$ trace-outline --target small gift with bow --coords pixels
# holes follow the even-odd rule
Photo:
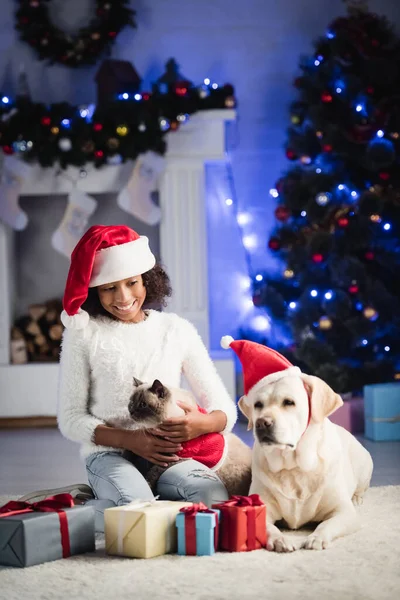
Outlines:
[[[202,503],[198,503],[188,507],[182,508],[176,518],[176,525],[178,532],[178,555],[184,555],[210,556],[214,554],[218,548],[219,520],[219,510],[210,509]]]
[[[95,550],[95,518],[94,509],[89,506],[74,506],[74,500],[70,494],[59,494],[35,503],[16,501],[11,501],[0,508],[0,564],[5,566],[26,567]]]
[[[169,553],[175,553],[177,549],[177,539],[175,523],[176,516],[181,508],[192,506],[190,502],[160,501],[156,499],[150,501],[137,500],[125,505],[107,509],[104,513],[105,523],[105,545],[107,554],[135,558],[150,558]]]
[[[249,496],[233,496],[227,501],[213,505],[213,509],[219,509],[221,514],[219,550],[235,552],[250,551],[266,547],[267,540],[266,519],[266,506],[257,494],[253,494]]]

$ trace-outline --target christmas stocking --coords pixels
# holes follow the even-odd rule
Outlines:
[[[20,208],[18,203],[23,181],[28,178],[31,172],[31,167],[14,156],[5,156],[3,161],[0,185],[0,219],[17,231],[22,230],[27,226],[28,218],[25,212]]]
[[[57,251],[69,258],[74,248],[86,229],[87,224],[90,217],[94,212],[97,206],[97,201],[82,191],[75,188],[69,195],[67,207],[62,220],[59,226],[52,236],[52,245]]]
[[[165,160],[162,156],[150,151],[140,155],[136,161],[131,177],[126,186],[119,194],[117,201],[119,207],[128,212],[148,225],[154,225],[160,222],[161,216],[161,210],[153,201],[151,196],[153,192],[157,190],[159,177],[164,168]]]

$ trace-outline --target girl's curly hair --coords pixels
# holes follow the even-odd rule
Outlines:
[[[163,268],[158,263],[150,270],[142,275],[143,283],[146,289],[146,297],[142,308],[160,308],[166,305],[166,299],[172,295],[172,290],[169,277]],[[94,316],[103,315],[111,318],[110,313],[103,308],[100,301],[97,288],[89,288],[87,299],[82,305],[82,309],[89,313],[89,315]]]

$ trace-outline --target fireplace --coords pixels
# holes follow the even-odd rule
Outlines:
[[[93,220],[106,224],[120,222],[136,228],[149,237],[152,248],[165,266],[171,278],[174,293],[167,310],[176,312],[194,323],[208,348],[209,344],[209,318],[207,232],[204,186],[204,166],[209,161],[223,161],[225,157],[225,123],[236,118],[233,110],[212,110],[195,114],[189,122],[178,131],[168,135],[168,151],[166,157],[166,168],[160,185],[160,204],[162,212],[162,221],[159,228],[147,227],[116,207],[116,194],[128,178],[133,164],[107,166],[99,170],[87,168],[87,177],[79,179],[79,169],[71,167],[61,174],[55,169],[43,169],[36,165],[31,178],[22,189],[21,204],[28,214],[31,226],[16,234],[0,222],[0,385],[1,391],[0,418],[39,416],[52,416],[56,415],[58,363],[33,363],[13,365],[10,360],[10,331],[15,318],[23,314],[31,303],[43,302],[51,297],[61,297],[68,268],[68,260],[51,248],[51,236],[62,217],[67,195],[76,181],[79,188],[97,198],[98,206]],[[211,353],[217,368],[231,396],[236,397],[234,363],[229,354]],[[46,249],[54,254],[51,261],[47,260]]]

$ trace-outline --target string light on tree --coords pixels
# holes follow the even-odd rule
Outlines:
[[[316,197],[316,203],[320,206],[325,206],[330,202],[331,198],[331,194],[328,192],[320,192],[322,193],[318,193]]]
[[[319,264],[323,262],[324,258],[323,254],[319,253],[316,253],[312,255],[312,259],[314,263]]]
[[[232,206],[233,204],[233,200],[231,198],[227,198],[226,200],[225,198],[225,204],[228,206]]]
[[[262,274],[257,274],[255,277],[256,281],[260,282],[263,281],[263,277]]]
[[[285,269],[283,273],[283,274],[286,279],[290,279],[294,277],[294,271],[291,269]]]
[[[324,316],[319,319],[318,325],[321,330],[330,330],[332,327],[332,322],[330,318],[326,316]]]
[[[373,321],[377,320],[379,315],[378,316],[378,312],[372,307],[367,307],[363,310],[363,314],[368,320]]]

